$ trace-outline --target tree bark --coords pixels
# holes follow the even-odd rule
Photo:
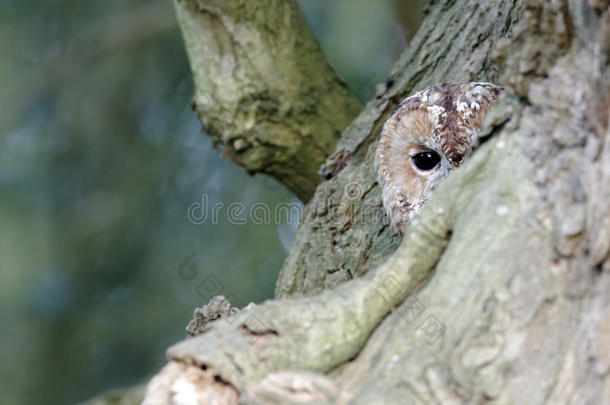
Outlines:
[[[246,2],[215,0],[173,0],[193,73],[195,92],[193,103],[208,133],[213,136],[216,143],[223,143],[223,155],[252,173],[261,172],[271,175],[287,185],[302,201],[308,201],[320,180],[318,172],[320,166],[333,151],[342,131],[361,109],[361,104],[347,89],[324,58],[295,0],[250,0]]]
[[[335,151],[321,170],[330,179],[321,184],[309,204],[277,285],[277,299],[246,308],[236,315],[217,321],[210,332],[174,345],[168,352],[169,364],[149,383],[145,404],[216,403],[417,404],[610,404],[610,126],[610,81],[607,74],[610,49],[610,2],[606,0],[473,0],[437,0],[430,3],[426,21],[397,65],[390,80],[345,131]],[[492,110],[482,132],[490,138],[464,165],[440,185],[401,241],[383,218],[372,162],[380,127],[402,97],[436,81],[492,80],[507,87],[507,94]]]
[[[494,0],[490,1],[435,1],[428,6],[428,14],[419,31],[394,68],[389,79],[344,133],[335,151],[326,162],[321,171],[330,181],[322,183],[314,197],[305,209],[303,223],[298,233],[277,281],[276,294],[278,298],[297,295],[312,295],[363,274],[382,263],[398,246],[400,239],[388,225],[381,204],[381,198],[373,165],[376,143],[383,124],[403,98],[429,85],[445,81],[482,81],[501,82],[500,68],[491,56],[491,49],[498,40],[509,36],[520,13],[520,1]]]

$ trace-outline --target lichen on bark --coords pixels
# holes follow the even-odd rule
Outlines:
[[[223,145],[223,155],[252,173],[262,172],[275,177],[289,187],[302,201],[308,201],[320,180],[318,172],[320,166],[333,151],[342,131],[361,109],[361,103],[352,95],[327,62],[295,0],[250,0],[246,2],[214,0],[173,0],[193,74],[195,89],[193,104],[204,126],[205,131],[214,137],[215,142]]]

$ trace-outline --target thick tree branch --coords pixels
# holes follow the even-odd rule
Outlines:
[[[224,145],[224,155],[250,172],[262,172],[272,175],[292,189],[303,200],[309,200],[319,182],[318,168],[333,151],[341,133],[361,108],[359,101],[349,92],[324,58],[295,0],[253,0],[246,2],[218,0],[174,0],[175,6],[193,73],[195,85],[194,105],[207,131],[214,137],[215,141]]]

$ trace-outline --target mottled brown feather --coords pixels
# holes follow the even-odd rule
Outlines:
[[[478,141],[478,132],[485,116],[503,89],[491,83],[442,83],[427,88],[404,100],[384,125],[376,153],[375,164],[382,193],[384,207],[393,225],[401,232],[413,218],[421,206],[429,197],[436,185],[446,177],[450,171],[458,167],[470,154]],[[427,171],[419,170],[412,162],[411,156],[419,151],[434,151],[442,157],[437,169]]]

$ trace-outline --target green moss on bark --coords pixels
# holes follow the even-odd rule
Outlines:
[[[222,154],[252,173],[262,172],[275,177],[289,187],[301,200],[308,201],[320,180],[318,172],[320,166],[333,151],[342,131],[361,109],[361,104],[347,89],[324,58],[295,0],[254,0],[246,2],[210,0],[174,0],[175,6],[193,73],[195,88],[194,105],[206,131],[224,148]]]

